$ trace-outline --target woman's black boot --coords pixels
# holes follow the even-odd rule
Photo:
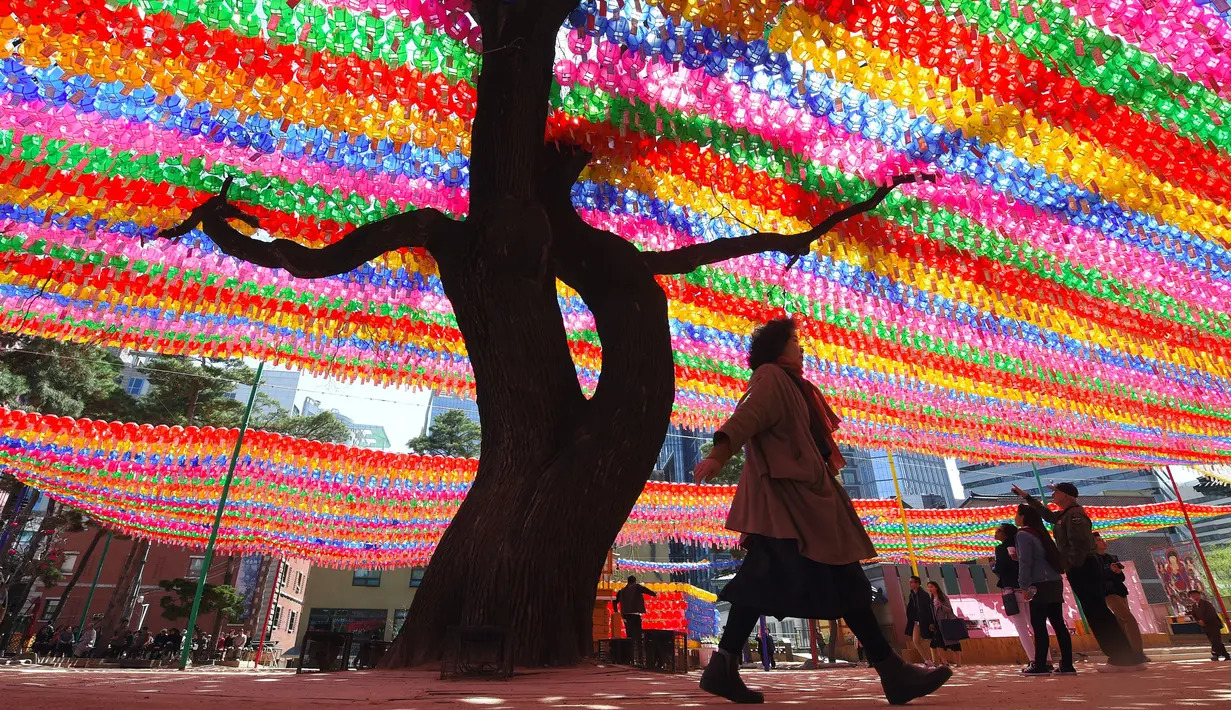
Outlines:
[[[930,669],[907,663],[895,653],[888,658],[872,665],[880,677],[885,695],[890,705],[903,705],[914,699],[933,693],[952,677],[952,670],[947,667]]]
[[[764,696],[759,692],[749,689],[740,678],[738,663],[724,649],[716,649],[701,678],[700,687],[704,691],[739,704],[759,704],[764,702]]]

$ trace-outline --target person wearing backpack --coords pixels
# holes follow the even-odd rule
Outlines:
[[[1062,556],[1036,509],[1024,503],[1018,507],[1015,521],[1018,528],[1016,543],[1019,564],[1018,579],[1025,599],[1029,604],[1035,645],[1034,656],[1036,660],[1024,673],[1028,675],[1049,675],[1052,671],[1046,663],[1049,650],[1048,621],[1052,625],[1061,653],[1061,660],[1057,673],[1063,675],[1076,675],[1071,638],[1063,613]]]
[[[1096,667],[1099,672],[1128,672],[1144,670],[1146,666],[1143,653],[1132,648],[1119,622],[1106,603],[1102,561],[1098,556],[1092,521],[1078,501],[1079,490],[1071,483],[1066,482],[1048,486],[1053,491],[1052,501],[1060,510],[1056,512],[1018,487],[1013,485],[1013,492],[1024,498],[1027,504],[1037,512],[1042,520],[1052,524],[1055,537],[1054,542],[1060,553],[1059,569],[1063,571],[1101,650],[1108,657],[1108,663]]]

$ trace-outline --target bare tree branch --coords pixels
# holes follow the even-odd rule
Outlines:
[[[421,247],[430,250],[441,238],[451,234],[459,224],[436,209],[422,209],[399,214],[359,227],[335,242],[320,248],[311,248],[287,239],[262,240],[247,237],[230,225],[227,220],[236,219],[258,229],[260,220],[228,202],[227,195],[233,178],[227,177],[219,193],[192,211],[187,219],[178,226],[161,231],[158,237],[173,240],[181,238],[199,225],[224,253],[259,266],[283,269],[299,278],[322,278],[348,272],[385,253],[402,248]]]
[[[832,214],[819,224],[805,232],[793,235],[759,232],[737,237],[719,239],[663,252],[643,252],[642,257],[653,274],[681,274],[688,273],[702,266],[762,252],[776,251],[793,256],[786,268],[791,267],[802,255],[806,254],[811,244],[843,221],[876,208],[898,185],[923,181],[934,182],[935,176],[926,174],[920,175],[897,175],[890,185],[879,187],[871,197]]]

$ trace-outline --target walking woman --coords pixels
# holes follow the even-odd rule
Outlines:
[[[933,665],[929,644],[923,642],[931,640],[933,622],[931,601],[928,594],[922,589],[920,577],[912,575],[909,580],[909,592],[906,603],[907,619],[905,634],[919,655],[922,662],[926,665]]]
[[[959,637],[950,638],[946,636],[944,621],[960,621],[953,611],[951,603],[946,595],[936,582],[929,582],[927,586],[931,599],[933,623],[930,646],[934,654],[935,664],[948,667],[949,663],[944,651],[952,652],[954,659],[954,664],[959,668],[962,664],[962,650]]]
[[[1060,649],[1061,659],[1058,674],[1075,675],[1071,638],[1063,614],[1063,584],[1061,578],[1062,557],[1039,513],[1031,506],[1023,504],[1018,507],[1016,521],[1019,530],[1016,538],[1019,567],[1019,583],[1023,590],[1023,595],[1029,606],[1034,636],[1036,662],[1024,672],[1028,675],[1048,675],[1052,670],[1044,663],[1039,663],[1037,659],[1046,659],[1049,647],[1047,624],[1050,621]]]
[[[935,691],[952,676],[949,669],[928,670],[905,662],[889,647],[872,610],[872,588],[859,562],[877,555],[849,498],[836,477],[845,463],[833,437],[840,422],[817,387],[803,378],[803,356],[793,320],[781,319],[762,325],[752,336],[748,365],[753,372],[747,391],[729,420],[715,433],[713,450],[694,470],[698,484],[715,476],[735,451],[745,448],[745,463],[725,527],[743,533],[741,545],[748,552],[741,567],[719,597],[732,605],[719,647],[700,680],[702,690],[738,703],[762,703],[763,695],[746,687],[739,675],[739,653],[761,615],[815,619],[842,618],[861,643],[890,703],[902,704]]]
[[[999,526],[994,536],[997,542],[992,570],[997,576],[997,587],[1002,591],[1002,599],[1006,608],[1006,615],[1014,625],[1028,660],[1027,669],[1035,664],[1035,650],[1029,613],[1029,603],[1025,601],[1019,581],[1019,564],[1017,559],[1016,540],[1018,529],[1013,523],[1006,523]],[[1012,607],[1016,607],[1016,611],[1010,614]],[[1048,665],[1045,658],[1043,665]]]

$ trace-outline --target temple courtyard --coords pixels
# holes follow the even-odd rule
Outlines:
[[[28,710],[130,710],[137,708],[211,709],[260,706],[267,708],[315,708],[353,706],[410,710],[433,708],[471,708],[475,710],[577,708],[592,710],[709,707],[729,705],[697,690],[698,674],[667,675],[607,666],[587,666],[565,670],[526,671],[504,681],[442,681],[435,671],[392,672],[368,671],[296,675],[290,671],[142,670],[57,669],[35,666],[0,667],[0,707]],[[1106,708],[1231,707],[1231,663],[1187,660],[1155,662],[1144,672],[1132,674],[1099,674],[1088,664],[1080,664],[1078,677],[1027,678],[1004,666],[970,666],[957,670],[954,679],[934,696],[913,702],[912,707],[1018,710],[1025,708]],[[749,685],[766,691],[768,705],[852,708],[887,708],[874,673],[865,667],[812,671],[745,672]]]

